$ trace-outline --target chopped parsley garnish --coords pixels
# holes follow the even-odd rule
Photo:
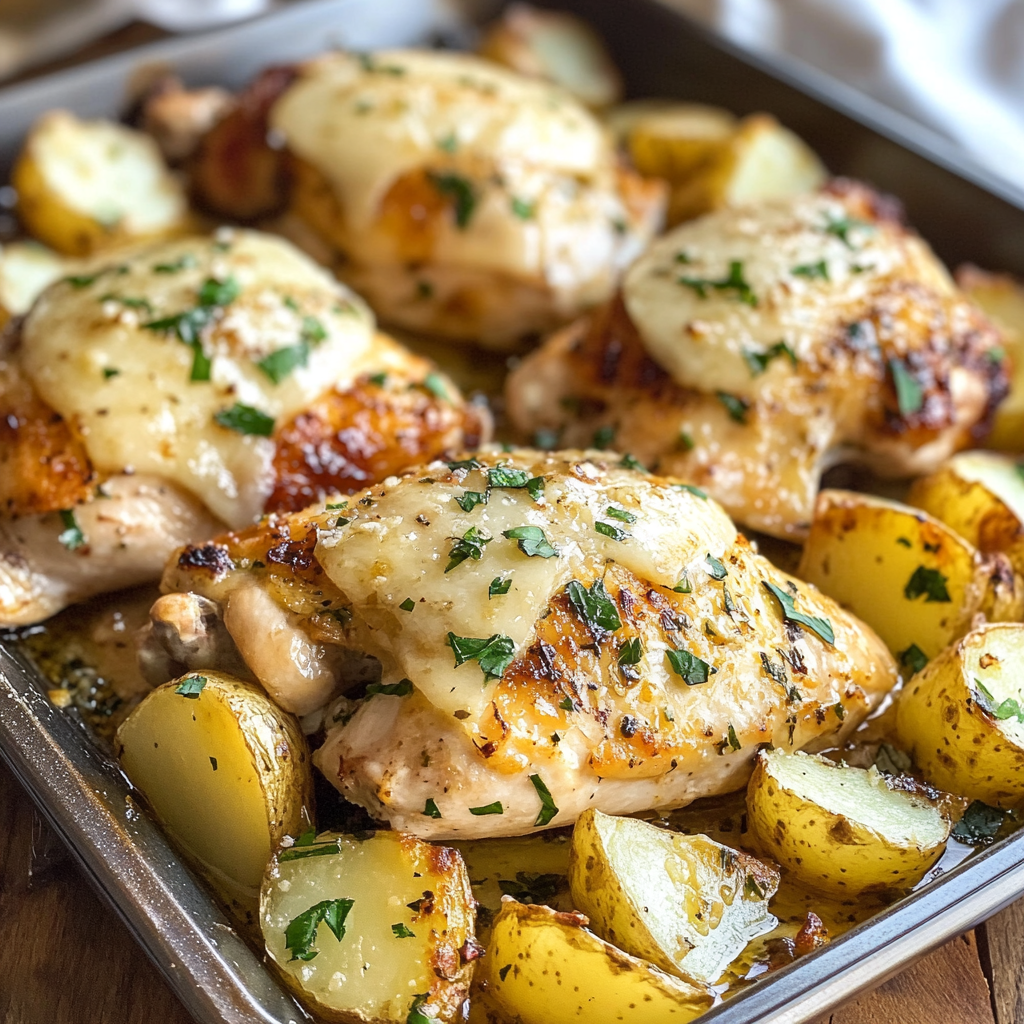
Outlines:
[[[750,407],[750,402],[741,397],[720,390],[715,392],[717,398],[724,407],[733,421],[741,424],[745,424],[748,411]]]
[[[528,776],[541,800],[541,809],[535,822],[535,827],[544,827],[557,815],[559,811],[547,786],[538,774]]]
[[[436,802],[431,798],[427,798],[424,809],[421,813],[423,815],[435,819],[441,819],[442,817],[441,813],[438,808]]]
[[[340,853],[340,845],[336,839],[317,843],[315,829],[310,829],[298,838],[292,846],[281,851],[277,856],[278,863],[320,856],[332,855]]]
[[[759,652],[761,662],[765,671],[775,682],[784,687],[787,685],[787,679],[784,664],[780,663],[774,663],[765,651]]]
[[[428,172],[428,179],[439,193],[452,201],[456,225],[461,230],[465,230],[468,226],[476,207],[478,197],[472,182],[463,176],[452,172]]]
[[[220,425],[241,434],[268,437],[272,434],[275,422],[273,418],[253,407],[236,402],[234,406],[217,412],[214,417],[215,421]]]
[[[522,220],[531,220],[535,215],[536,206],[535,202],[528,201],[517,197],[512,197],[511,202],[511,212],[518,218]]]
[[[728,746],[733,750],[737,751],[741,749],[741,745],[735,730],[733,724],[729,723],[727,733]]]
[[[511,577],[503,578],[499,576],[494,578],[489,585],[488,592],[489,599],[495,596],[501,596],[505,595],[509,592],[512,582]]]
[[[363,71],[370,73],[384,74],[399,77],[406,73],[406,69],[400,65],[393,65],[377,63],[376,59],[372,54],[364,53],[358,53],[357,58]]]
[[[594,433],[592,441],[593,447],[600,450],[604,450],[610,446],[614,440],[617,431],[616,427],[609,425],[605,425],[598,428]]]
[[[898,655],[900,664],[912,674],[920,672],[927,664],[929,659],[918,645],[913,643]]]
[[[838,719],[841,721],[845,720],[846,712],[845,706],[841,702],[837,702],[833,707]]]
[[[62,279],[76,289],[82,289],[94,283],[102,273],[102,271],[88,275],[71,275]]]
[[[827,214],[828,219],[823,229],[826,233],[834,235],[848,248],[852,250],[856,248],[848,237],[850,231],[856,228],[868,230],[873,230],[873,226],[866,222],[843,215],[839,218],[834,218],[831,214]]]
[[[717,669],[690,652],[681,650],[667,650],[666,655],[673,670],[689,686],[706,683],[712,674],[717,673]]]
[[[763,585],[776,599],[780,604],[784,620],[801,626],[809,630],[830,645],[834,645],[835,637],[833,628],[828,618],[811,616],[799,611],[795,607],[795,596],[768,581],[763,581]]]
[[[601,521],[595,521],[594,527],[597,532],[616,541],[624,541],[630,538],[631,534],[622,528],[614,524]]]
[[[86,538],[78,523],[73,509],[62,509],[59,513],[64,530],[58,536],[58,542],[70,551],[74,551],[86,543]]]
[[[435,371],[427,374],[422,383],[424,387],[437,398],[443,401],[450,401],[450,396],[442,378]]]
[[[498,878],[498,885],[503,895],[511,896],[521,903],[528,904],[544,904],[567,887],[567,881],[564,875],[553,873],[538,873],[526,871],[517,871],[514,879]]]
[[[691,434],[685,430],[680,430],[677,444],[680,449],[685,452],[693,451],[695,443]]]
[[[729,270],[727,275],[720,279],[700,278],[681,276],[677,279],[677,283],[693,289],[701,299],[707,298],[709,289],[721,291],[734,291],[739,301],[753,307],[757,307],[757,299],[752,289],[744,278],[742,261],[732,260],[729,264]]]
[[[381,372],[368,376],[367,381],[372,385],[378,387],[385,387],[388,377],[387,372]]]
[[[467,559],[480,560],[483,555],[484,546],[492,540],[491,536],[481,532],[475,527],[471,527],[461,538],[453,538],[453,545],[449,553],[449,561],[444,571],[448,573]]]
[[[470,807],[469,812],[476,816],[480,816],[498,814],[503,814],[503,807],[501,801],[496,801],[487,805],[476,807]]]
[[[414,996],[411,1006],[406,1019],[406,1024],[438,1024],[438,1020],[433,1016],[421,1011],[421,1008],[428,1002],[429,994],[425,993]]]
[[[322,900],[292,920],[285,930],[286,948],[292,952],[291,960],[309,961],[316,957],[319,951],[314,948],[318,926],[322,922],[327,925],[339,941],[345,936],[345,921],[354,903],[351,899]]]
[[[458,148],[458,138],[455,132],[451,131],[446,135],[438,139],[436,144],[439,149],[449,154],[454,154]]]
[[[631,524],[635,523],[638,520],[636,515],[624,509],[618,508],[614,506],[609,506],[605,509],[605,513],[608,517]]]
[[[309,345],[304,342],[276,350],[257,362],[257,367],[276,385],[286,378],[298,367],[304,367],[308,364],[309,354]]]
[[[193,268],[197,266],[197,259],[190,253],[184,253],[177,259],[171,262],[155,264],[152,268],[153,272],[157,273],[168,274],[180,272],[181,270]]]
[[[1019,723],[1024,724],[1024,710],[1016,699],[1008,698],[997,705],[992,694],[979,679],[975,678],[974,682],[977,690],[972,693],[975,701],[981,709],[994,718],[1000,721],[1015,718]]]
[[[183,679],[175,689],[175,693],[190,699],[198,699],[199,695],[206,686],[208,681],[206,677],[199,675],[192,675]]]
[[[458,470],[471,470],[482,469],[483,465],[477,460],[471,458],[466,460],[448,462],[447,465],[450,471],[454,472]]]
[[[407,612],[412,612],[415,607],[415,603],[412,598],[405,598],[399,606],[400,609]]]
[[[727,577],[728,572],[722,561],[708,553],[705,558],[705,562],[710,576],[717,581],[722,581]]]
[[[542,529],[535,526],[523,526],[503,531],[503,536],[517,541],[519,550],[527,556],[547,558],[558,556],[558,552],[548,541]]]
[[[110,379],[117,376],[121,373],[120,369],[108,367],[105,367],[102,372],[104,379]]]
[[[151,314],[153,310],[149,300],[143,297],[131,297],[123,296],[113,293],[107,293],[99,297],[99,302],[115,302],[127,308],[136,309],[141,309]]]
[[[758,352],[748,349],[742,349],[742,356],[752,376],[756,377],[764,373],[772,361],[781,356],[785,356],[794,368],[797,364],[797,358],[793,350],[784,340],[780,340],[762,352]]]
[[[487,504],[489,499],[489,492],[467,491],[461,495],[455,496],[455,501],[464,512],[469,512],[478,505]]]
[[[573,711],[575,707],[572,698],[567,696],[558,703],[559,708],[566,711]]]
[[[899,412],[904,417],[912,415],[920,411],[924,404],[924,389],[907,367],[900,359],[890,359],[889,366],[893,379]]]
[[[503,489],[518,489],[525,488],[530,478],[526,471],[506,466],[499,466],[487,469],[488,482],[491,487]]]
[[[201,285],[198,295],[199,304],[205,307],[226,306],[237,298],[241,290],[240,284],[232,274],[220,281],[214,278],[209,278]]]
[[[301,340],[309,346],[315,346],[323,342],[327,338],[328,334],[321,321],[317,318],[310,315],[303,316],[300,334]]]
[[[500,678],[515,657],[515,645],[510,637],[500,634],[495,634],[487,638],[460,637],[450,631],[447,635],[447,642],[456,657],[455,666],[458,667],[470,660],[476,660],[483,672],[486,682]]]
[[[632,666],[638,664],[641,660],[643,652],[642,642],[640,637],[633,637],[626,641],[619,650],[617,660],[618,666]]]
[[[692,586],[687,573],[684,571],[680,579],[672,590],[677,593],[688,594],[692,593]]]
[[[619,463],[620,467],[644,473],[650,472],[645,466],[630,453],[625,453],[621,458]]]
[[[415,937],[415,934],[403,923],[391,924],[391,929],[394,936],[395,937],[400,939],[405,938]]]
[[[810,279],[821,279],[826,281],[830,280],[827,262],[823,259],[816,262],[798,265],[791,268],[791,273],[796,276],[800,276]]]
[[[615,606],[607,592],[602,580],[596,579],[589,589],[576,580],[570,581],[566,589],[572,607],[589,628],[606,632],[613,632],[621,628],[622,623]]]
[[[672,485],[674,489],[687,492],[702,500],[708,500],[708,494],[702,489],[694,485],[686,483]]]
[[[948,579],[938,570],[921,565],[916,568],[904,588],[905,597],[909,600],[914,600],[921,596],[925,596],[925,603],[948,603],[952,601],[946,585]]]
[[[991,844],[1002,825],[1007,812],[976,800],[971,803],[952,831],[952,837],[962,843],[974,846],[983,846]]]
[[[749,898],[763,900],[765,895],[764,891],[754,876],[748,873],[745,878],[743,891],[744,897]]]
[[[410,679],[403,679],[397,683],[391,684],[370,683],[366,686],[366,696],[381,695],[405,697],[411,695],[413,691],[413,685]]]

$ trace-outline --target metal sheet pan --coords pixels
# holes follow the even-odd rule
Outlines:
[[[610,42],[632,95],[676,96],[727,106],[739,113],[768,109],[809,141],[834,172],[860,177],[902,197],[913,222],[947,262],[970,261],[1024,275],[1024,194],[996,179],[939,137],[821,74],[799,66],[745,55],[684,20],[666,0],[558,0],[592,21]],[[56,709],[45,696],[45,685],[14,644],[0,642],[0,754],[100,892],[107,897],[192,1015],[203,1024],[284,1024],[309,1018],[280,986],[134,801],[127,781],[72,714]],[[361,49],[418,42],[461,32],[460,12],[443,0],[317,0],[247,24],[198,37],[170,40],[0,92],[0,175],[9,165],[28,126],[43,111],[61,105],[86,116],[114,115],[122,109],[140,73],[157,66],[172,68],[188,82],[239,86],[266,64],[295,60],[339,44]],[[922,954],[975,925],[1024,893],[1024,831],[971,858],[826,947],[765,979],[701,1018],[711,1024],[797,1024],[882,981]],[[477,14],[498,4],[474,4]]]

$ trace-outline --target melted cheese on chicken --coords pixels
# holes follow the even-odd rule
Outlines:
[[[223,235],[220,240],[192,238],[148,248],[96,273],[67,279],[46,290],[25,320],[19,356],[22,370],[45,402],[73,424],[95,469],[104,475],[135,471],[160,477],[196,495],[222,520],[237,527],[258,517],[273,486],[274,442],[266,435],[275,423],[288,421],[333,385],[346,385],[367,369],[373,350],[374,320],[361,301],[289,244],[269,236],[240,231]]]
[[[914,280],[944,296],[955,292],[950,277],[923,240],[892,221],[867,222],[851,216],[849,205],[837,196],[821,193],[721,211],[689,222],[659,239],[631,268],[623,281],[624,304],[650,355],[680,384],[708,393],[719,391],[749,396],[793,368],[788,358],[777,358],[783,341],[797,362],[815,360],[834,335],[834,325],[844,322],[844,311],[865,307],[889,280]],[[767,373],[753,374],[750,359],[775,350]]]
[[[453,650],[444,641],[450,632],[460,637],[509,636],[518,651],[528,641],[553,595],[594,562],[615,561],[651,582],[671,588],[708,554],[718,558],[735,542],[736,529],[722,510],[686,490],[656,486],[622,467],[600,469],[587,460],[549,454],[529,463],[529,478],[540,480],[536,500],[525,486],[508,489],[494,484],[502,470],[458,470],[446,480],[429,477],[375,490],[370,502],[342,515],[351,521],[320,532],[315,555],[326,573],[352,603],[353,613],[388,639],[386,651],[372,651],[400,676],[411,678],[432,703],[449,713],[477,717],[492,698],[489,687],[464,684],[467,676],[475,681],[481,672],[476,666],[453,666]],[[525,527],[539,529],[554,552],[549,556],[524,554],[526,543],[503,533]],[[482,554],[452,565],[451,553],[471,531],[483,539]],[[465,513],[457,502],[467,492],[486,493],[491,479],[489,500]],[[508,580],[509,592],[495,597],[488,593],[494,580]],[[513,471],[524,477],[524,461],[517,458]],[[597,531],[597,523],[622,540]],[[414,606],[410,613],[400,607],[410,599]]]
[[[364,234],[378,218],[382,199],[395,181],[417,168],[434,168],[432,183],[443,194],[455,197],[463,212],[439,230],[431,261],[543,279],[556,289],[576,286],[581,281],[606,277],[617,262],[624,226],[629,218],[614,182],[614,153],[605,132],[593,116],[567,94],[551,86],[519,77],[471,55],[425,51],[383,51],[370,56],[335,54],[311,62],[271,109],[270,124],[292,151],[317,170],[334,189],[348,232],[359,237],[359,260],[386,260],[388,241]]]

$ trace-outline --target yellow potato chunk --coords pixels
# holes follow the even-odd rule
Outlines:
[[[813,191],[824,183],[828,174],[817,156],[802,140],[767,114],[752,114],[737,123],[731,114],[717,108],[686,104],[625,108],[613,121],[625,135],[626,147],[635,166],[643,174],[665,178],[670,184],[668,222],[670,226],[722,207],[741,205]]]
[[[753,938],[772,930],[778,923],[768,909],[768,901],[778,887],[778,872],[748,855],[737,852],[702,835],[679,835],[634,818],[615,817],[588,809],[575,824],[569,867],[569,879],[574,906],[589,917],[594,932],[632,955],[649,960],[660,969],[694,983],[713,984]]]
[[[913,664],[913,649],[930,658],[968,631],[976,614],[982,613],[992,620],[1018,621],[1024,614],[1024,585],[1001,556],[983,556],[972,545],[940,521],[919,510],[892,501],[852,492],[827,490],[820,493],[797,575],[813,584],[863,619],[904,662]]]
[[[475,907],[465,866],[456,850],[428,844],[401,832],[379,832],[357,837],[325,832],[278,851],[267,871],[262,890],[260,920],[267,951],[283,979],[319,1018],[353,1024],[415,1023],[421,1018],[448,1022],[456,1018],[467,996],[478,948],[474,937]]]
[[[37,242],[27,241],[11,243],[0,248],[0,327],[11,317],[25,315],[37,297],[49,284],[67,274],[70,268],[70,262]]]
[[[17,212],[30,235],[63,254],[81,256],[109,250],[128,243],[179,234],[188,229],[189,215],[184,189],[165,164],[157,146],[150,136],[110,121],[82,121],[64,110],[49,111],[34,125],[15,166],[11,180],[18,194]]]
[[[560,86],[586,105],[595,108],[605,107],[619,100],[622,89],[621,78],[601,39],[584,21],[566,12],[541,10],[524,3],[515,3],[508,6],[502,17],[487,30],[479,47],[480,55],[528,77],[543,79]]]
[[[233,906],[247,913],[254,912],[261,882],[274,847],[288,834],[296,835],[311,821],[312,783],[309,752],[295,718],[275,705],[259,687],[206,670],[165,684],[152,691],[123,722],[117,733],[117,751],[123,769],[173,841]]]
[[[1003,553],[1018,575],[1024,576],[1024,463],[1001,453],[978,451],[967,451],[955,455],[937,472],[914,482],[908,496],[909,503],[921,508],[946,524],[984,553]]]
[[[880,773],[875,767],[864,769],[841,765],[821,756],[775,749],[761,752],[747,791],[748,828],[759,850],[780,864],[786,873],[803,885],[836,897],[852,897],[865,892],[908,888],[918,882],[942,854],[951,830],[950,818],[937,794],[905,777],[897,778]]]
[[[930,782],[953,793],[997,807],[1016,807],[1024,798],[1024,624],[993,623],[979,627],[945,650],[906,685],[897,702],[897,730],[900,742]]]
[[[970,265],[957,270],[957,283],[985,312],[1003,332],[1005,351],[1010,364],[1011,376],[1010,394],[997,409],[992,430],[986,443],[996,449],[1018,453],[1024,452],[1024,287],[1009,275],[987,273]]]
[[[494,924],[488,951],[481,965],[489,1001],[505,1019],[523,1024],[619,1024],[630,1019],[650,1024],[683,1024],[702,1014],[712,1004],[712,994],[706,987],[689,984],[615,948],[587,929],[587,918],[581,914],[556,912],[547,907],[527,905],[506,898]]]

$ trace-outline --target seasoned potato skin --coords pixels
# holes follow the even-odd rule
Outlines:
[[[585,1021],[589,1024],[616,1024],[633,1016],[638,1006],[642,1006],[643,1021],[653,1024],[683,1024],[694,1019],[711,1006],[712,998],[708,988],[685,983],[615,948],[587,930],[588,919],[579,913],[559,913],[543,906],[521,905],[507,896],[494,923],[489,950],[481,965],[488,999],[497,1005],[503,1017],[527,1024],[548,1024],[552,1021]]]
[[[748,826],[754,842],[764,854],[778,862],[788,874],[802,884],[841,899],[855,897],[863,893],[906,889],[920,881],[945,850],[945,840],[932,847],[903,846],[849,817],[831,811],[780,784],[772,774],[769,759],[761,753],[747,789]],[[920,799],[934,803],[939,794],[918,786]],[[915,784],[907,778],[892,788],[904,789]],[[834,771],[853,770],[834,765]]]
[[[896,724],[899,741],[931,783],[947,791],[997,807],[1016,807],[1024,800],[1024,749],[1002,731],[999,721],[978,704],[973,687],[976,676],[973,665],[984,665],[989,646],[998,643],[1009,656],[1018,673],[1024,656],[1024,624],[993,623],[980,627],[951,645],[906,684],[898,699]]]

